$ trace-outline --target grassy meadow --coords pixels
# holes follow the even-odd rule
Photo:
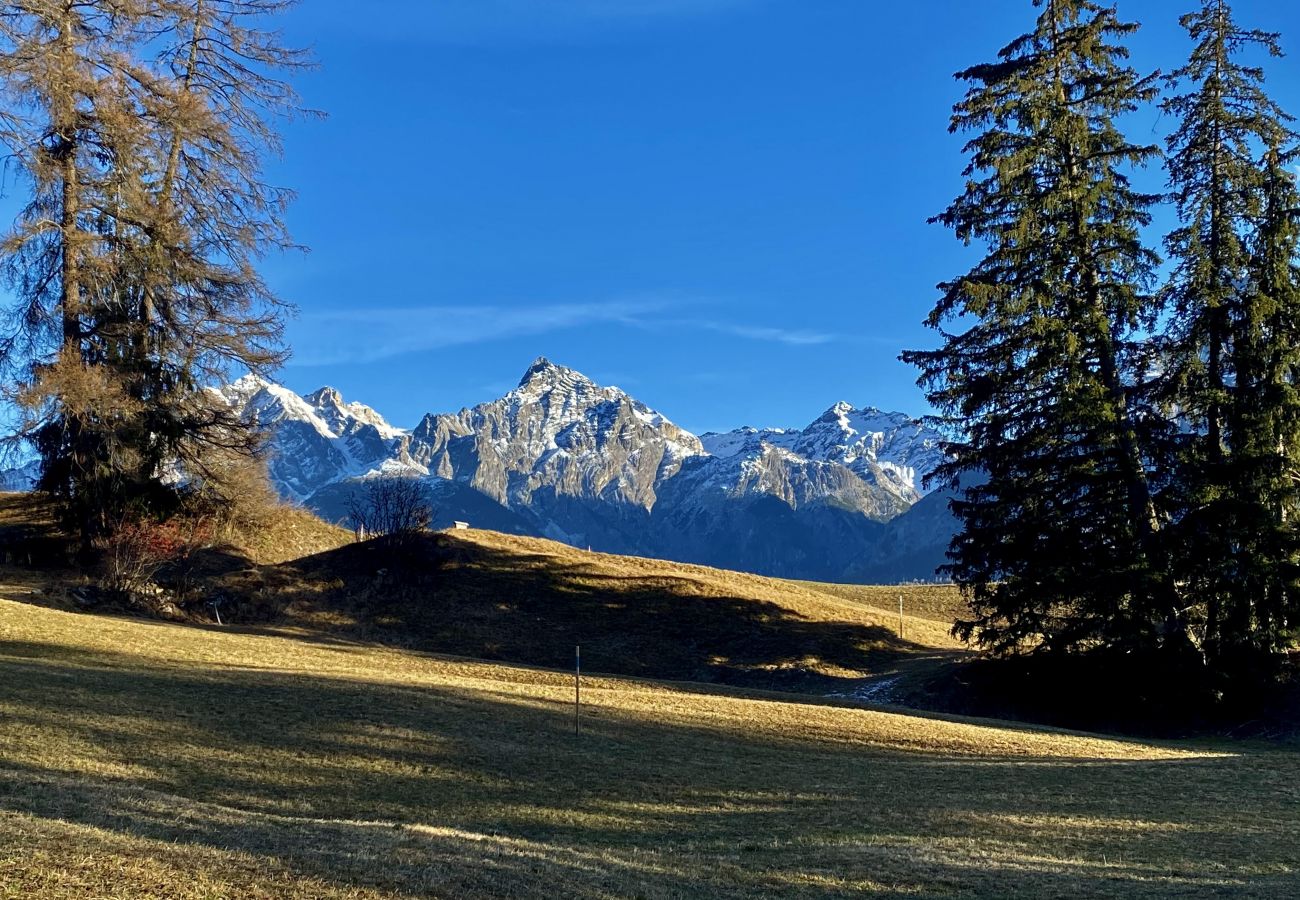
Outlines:
[[[826,697],[877,679],[932,671],[964,654],[947,632],[959,598],[946,587],[882,588],[791,582],[660,561],[591,553],[548,541],[475,530],[428,536],[398,548],[363,542],[306,514],[291,511],[199,561],[208,592],[225,597],[226,627],[207,622],[200,604],[181,623],[83,612],[68,589],[86,578],[73,570],[0,568],[0,898],[558,897],[1125,896],[1295,896],[1300,889],[1300,747],[1293,744],[1123,740],[992,721],[919,714]],[[15,563],[62,553],[41,504],[14,497],[0,499],[0,524]],[[571,652],[583,644],[583,707],[575,736]],[[901,591],[908,614],[899,638],[896,601]]]
[[[962,646],[949,635],[950,621],[907,615],[899,638],[897,611],[818,586],[666,561],[589,552],[552,541],[478,530],[422,535],[397,548],[378,542],[352,543],[284,563],[243,566],[221,578],[214,591],[229,599],[225,620],[301,629],[341,639],[369,641],[409,649],[555,668],[569,667],[577,644],[593,672],[825,693],[850,689],[859,681],[921,658],[961,654]],[[909,598],[929,597],[935,588],[903,588]]]
[[[896,610],[901,596],[906,620],[914,618],[940,623],[947,627],[960,618],[970,615],[966,602],[956,586],[949,584],[863,585],[793,581],[793,585],[846,600],[876,610]]]
[[[910,715],[804,696],[610,677],[586,678],[581,735],[574,736],[571,676],[560,672],[417,654],[310,632],[276,635],[80,614],[0,600],[0,897],[632,897],[861,896],[1296,896],[1300,882],[1300,751],[1281,745],[1134,742],[985,722]]]

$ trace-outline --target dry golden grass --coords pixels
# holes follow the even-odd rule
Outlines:
[[[327,523],[306,509],[276,502],[268,505],[248,522],[232,523],[221,530],[215,551],[232,556],[245,565],[273,565],[336,549],[352,542],[355,538],[352,532],[337,525]],[[65,563],[72,555],[69,537],[60,533],[50,501],[41,494],[0,492],[0,545],[7,549],[15,562],[31,562],[48,567],[52,562]],[[60,570],[57,565],[47,581],[79,574]]]
[[[602,676],[584,679],[583,734],[572,734],[572,681],[564,672],[417,654],[361,642],[361,638],[563,667],[578,639],[595,669],[785,687],[845,681],[955,649],[947,633],[954,591],[907,587],[906,642],[896,639],[896,589],[795,583],[665,562],[587,553],[547,541],[472,531],[439,536],[397,555],[294,512],[239,551],[262,565],[228,577],[280,613],[273,630],[206,629],[63,612],[0,601],[0,897],[112,897],[676,896],[1039,895],[1295,895],[1300,886],[1300,755],[1293,747],[1124,741],[994,723],[900,714],[809,697]],[[40,509],[0,503],[0,527],[38,523]],[[0,595],[21,596],[26,585],[11,568],[0,579]]]
[[[971,614],[957,586],[946,584],[916,584],[892,586],[841,584],[794,581],[795,584],[875,609],[897,611],[899,597],[903,596],[905,615],[941,623],[949,627],[954,622]]]
[[[571,568],[577,583],[600,588],[613,582],[633,586],[645,583],[659,585],[667,581],[684,582],[684,591],[707,597],[743,597],[761,603],[771,603],[797,617],[809,621],[843,622],[897,629],[896,597],[899,590],[906,591],[909,599],[936,595],[949,602],[950,586],[905,587],[901,588],[838,585],[784,580],[676,562],[585,551],[554,541],[476,530],[449,533],[448,538],[512,557],[535,569]],[[962,646],[948,633],[952,618],[935,625],[935,618],[918,609],[917,615],[905,614],[904,627],[908,639],[921,646],[936,649],[953,649]]]
[[[583,733],[573,736],[571,678],[563,673],[418,655],[304,634],[296,638],[79,615],[0,601],[0,897],[587,897],[949,895],[993,896],[1295,896],[1300,884],[1300,755],[1292,748],[1123,741],[989,723],[903,715],[815,699],[604,677],[585,681]]]
[[[671,562],[587,552],[551,541],[470,530],[423,536],[396,547],[379,541],[356,544],[281,565],[247,569],[227,576],[216,588],[228,599],[226,621],[294,626],[353,640],[367,640],[412,649],[544,666],[565,667],[579,643],[593,671],[781,689],[830,691],[849,689],[864,677],[895,669],[900,660],[961,650],[944,624],[909,616],[899,639],[897,614],[791,582]]]
[[[28,526],[41,529],[52,529],[55,524],[53,508],[41,495],[30,493],[0,492],[0,527]]]
[[[67,542],[59,533],[53,505],[42,495],[27,493],[0,493],[0,548],[4,551],[7,561],[41,565],[66,558]]]
[[[261,527],[240,530],[231,535],[231,544],[246,555],[251,562],[264,565],[281,563],[307,556],[327,552],[350,543],[355,539],[352,532],[337,525],[326,523],[309,510],[284,504],[277,507]]]

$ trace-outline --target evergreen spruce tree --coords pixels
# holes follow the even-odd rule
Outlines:
[[[1220,675],[1259,673],[1279,647],[1280,608],[1293,590],[1292,561],[1298,551],[1282,522],[1281,511],[1292,503],[1278,455],[1294,451],[1285,422],[1294,417],[1289,382],[1297,333],[1290,326],[1285,281],[1295,249],[1287,221],[1282,147],[1296,143],[1286,115],[1264,91],[1264,70],[1241,59],[1243,53],[1280,56],[1277,34],[1239,28],[1226,0],[1204,0],[1200,9],[1181,18],[1194,44],[1189,62],[1170,77],[1184,91],[1162,104],[1178,123],[1168,142],[1170,187],[1181,225],[1165,241],[1175,266],[1164,295],[1169,313],[1160,368],[1163,400],[1183,426],[1170,505],[1175,521],[1167,536],[1207,660]]]
[[[1216,669],[1244,692],[1277,675],[1282,653],[1300,636],[1300,421],[1300,275],[1296,263],[1300,255],[1300,195],[1293,172],[1299,153],[1281,150],[1281,141],[1294,142],[1294,135],[1280,126],[1271,136],[1262,162],[1261,209],[1250,243],[1250,263],[1241,316],[1233,337],[1234,380],[1231,393],[1229,478],[1225,489],[1231,500],[1216,533],[1227,541],[1226,572],[1214,617],[1206,622],[1207,650]]]
[[[951,130],[971,132],[966,191],[937,219],[986,253],[970,272],[941,285],[942,297],[927,321],[943,338],[939,350],[906,352],[902,359],[918,366],[930,400],[953,431],[952,457],[939,476],[961,487],[952,508],[963,525],[950,550],[949,573],[971,599],[973,618],[957,625],[957,633],[1001,652],[1034,648],[1065,652],[1100,646],[1182,644],[1176,602],[1161,552],[1149,454],[1162,429],[1141,392],[1143,335],[1156,309],[1149,288],[1158,258],[1139,238],[1156,198],[1135,190],[1124,173],[1156,156],[1159,149],[1129,142],[1114,120],[1155,98],[1155,76],[1140,77],[1128,66],[1122,41],[1138,27],[1119,21],[1114,11],[1087,0],[1039,0],[1036,27],[1001,50],[996,61],[957,73],[971,88],[955,109]]]

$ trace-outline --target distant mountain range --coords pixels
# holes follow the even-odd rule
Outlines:
[[[270,474],[279,492],[330,519],[344,518],[350,496],[370,479],[393,475],[426,481],[438,526],[461,520],[490,529],[541,536],[600,551],[659,557],[792,578],[876,582],[932,579],[954,528],[944,496],[925,497],[923,479],[942,461],[941,437],[911,416],[837,403],[804,429],[742,429],[696,436],[617,388],[600,386],[581,374],[541,358],[531,365],[516,388],[502,398],[451,414],[429,414],[412,430],[393,427],[369,406],[348,402],[331,387],[304,396],[250,375],[218,391],[225,404],[270,432]]]
[[[32,490],[40,474],[40,465],[38,460],[32,459],[13,466],[0,470],[0,491],[13,492],[24,492]]]
[[[216,399],[269,433],[269,475],[281,495],[335,521],[345,520],[351,496],[379,476],[415,478],[426,483],[437,527],[459,520],[493,530],[546,537],[598,551],[656,557],[789,578],[872,583],[933,580],[955,528],[946,493],[926,494],[923,480],[943,460],[940,435],[908,415],[837,403],[803,429],[753,428],[696,436],[616,387],[602,387],[580,373],[540,357],[505,397],[451,414],[428,414],[412,429],[395,428],[371,407],[346,400],[330,386],[302,396],[280,385],[250,375],[213,392]],[[0,471],[0,490],[29,490],[38,471],[35,462]]]

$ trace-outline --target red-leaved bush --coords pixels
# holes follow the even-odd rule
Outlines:
[[[145,519],[132,519],[122,523],[107,537],[100,542],[103,555],[103,587],[113,592],[126,595],[137,594],[147,587],[162,568],[170,564],[184,564],[194,551],[210,540],[210,526],[203,522],[174,521],[156,522]]]

